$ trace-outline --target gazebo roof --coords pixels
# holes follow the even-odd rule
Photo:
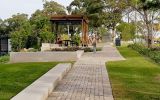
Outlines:
[[[88,20],[86,16],[80,15],[55,15],[51,17],[50,21],[54,22],[63,21],[65,22],[70,21],[82,21],[82,20],[86,22],[87,24],[88,22]]]

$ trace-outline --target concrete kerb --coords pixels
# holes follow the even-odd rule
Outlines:
[[[64,76],[71,68],[71,64],[69,63],[63,63],[65,64],[61,63],[63,64],[59,64],[53,68],[45,74],[30,85],[23,90],[18,94],[12,98],[10,99],[13,100],[46,100],[49,95],[53,90],[56,86],[59,81],[61,81]]]

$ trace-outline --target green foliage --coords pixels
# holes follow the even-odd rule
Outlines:
[[[70,40],[70,38],[68,34],[62,34],[61,36],[62,40]]]
[[[104,27],[99,27],[98,29],[98,33],[102,36],[107,34],[108,32],[108,30]]]
[[[38,50],[39,49],[30,48],[26,51],[31,52],[37,52]]]
[[[134,44],[127,46],[135,50],[141,54],[147,56],[155,61],[155,62],[160,63],[160,51],[154,51],[154,49],[148,48],[147,48],[143,45],[137,44]]]
[[[5,23],[1,18],[0,21],[0,35],[6,35],[7,33],[6,29],[6,25],[3,23]]]
[[[84,50],[84,52],[93,52],[93,49],[89,47],[82,48],[75,46],[77,47],[73,47],[61,48],[55,48],[51,50],[54,51],[71,51]],[[96,48],[96,51],[101,51],[103,49],[101,48]]]
[[[19,14],[14,15],[10,18],[6,19],[5,22],[7,23],[7,27],[10,33],[11,32],[16,31],[20,29],[20,27],[21,29],[23,25],[27,23],[28,19],[28,15],[26,14],[21,14],[17,13]]]
[[[87,47],[83,49],[85,53],[86,52],[94,52],[93,48],[91,48]],[[96,48],[96,51],[102,51],[102,48]]]
[[[16,14],[18,15],[13,15],[12,18],[10,18],[8,19],[8,23],[10,23],[8,27],[10,27],[11,31],[10,29],[11,43],[13,51],[18,51],[22,49],[23,48],[25,48],[28,40],[28,37],[31,33],[31,26],[27,18],[27,15],[23,14]]]
[[[105,9],[106,9],[105,17],[106,21],[105,19],[105,25],[109,28],[113,29],[114,30],[117,24],[118,22],[119,24],[122,20],[122,14],[128,7],[127,3],[128,5],[128,0],[127,1],[125,0],[104,0],[104,1],[106,5]]]
[[[9,55],[3,55],[5,56],[1,56],[0,59],[0,64],[6,63],[9,62]]]
[[[32,15],[30,19],[30,22],[33,28],[32,34],[30,36],[30,43],[32,44],[29,44],[31,48],[32,47],[37,47],[35,48],[39,49],[42,42],[46,42],[49,43],[54,42],[55,36],[55,34],[51,32],[52,30],[51,31],[51,26],[50,19],[51,15],[56,14],[64,14],[62,15],[66,14],[65,12],[65,8],[61,5],[53,1],[48,2],[48,1],[43,5],[43,9],[42,10],[38,10],[34,13]]]
[[[70,13],[71,12],[73,14],[77,14],[86,15],[89,19],[89,21],[90,19],[89,24],[92,28],[99,27],[103,24],[103,17],[104,13],[103,15],[103,10],[105,6],[103,2],[100,1],[102,0],[93,0],[95,1],[91,0],[73,0],[75,1],[71,2],[71,4],[67,7]]]
[[[103,14],[104,16],[103,12],[104,14],[103,10],[105,6],[106,5],[102,2],[100,1],[102,0],[90,0],[90,3],[89,1],[86,9],[88,17],[90,20],[90,25],[93,27],[100,27],[103,23]]]
[[[65,7],[61,5],[54,1],[50,1],[49,3],[47,0],[43,6],[43,8],[45,9],[41,10],[49,16],[53,15],[54,14],[62,14],[62,15],[66,14],[65,9]]]
[[[67,7],[68,11],[72,14],[77,14],[86,15],[89,19],[89,26],[96,31],[98,31],[96,30],[104,25],[108,28],[112,28],[114,30],[117,23],[121,22],[122,16],[122,11],[124,11],[127,7],[127,1],[125,0],[118,0],[120,1],[114,0],[73,0],[69,6]]]
[[[47,33],[51,32],[51,25],[49,21],[49,17],[45,16],[45,14],[43,14],[43,12],[39,10],[38,10],[33,14],[32,15],[30,19],[30,22],[32,26],[33,29],[31,34],[29,38],[30,38],[28,46],[31,47],[33,47],[37,49],[40,49],[41,43],[42,42],[44,41],[44,37],[46,36],[42,36],[43,32],[45,34],[46,31],[48,31]],[[40,38],[42,37],[43,39]]]
[[[31,16],[30,21],[30,22],[33,26],[35,31],[37,31],[41,29],[46,25],[49,25],[49,19],[46,15],[45,17],[42,12],[38,10]]]
[[[52,32],[47,30],[47,27],[44,27],[44,29],[42,29],[39,35],[40,35],[41,41],[41,42],[46,43],[52,43],[50,42],[54,41],[54,37],[55,37],[53,33]]]
[[[81,41],[80,36],[79,34],[74,34],[72,38],[72,42],[73,40],[75,42],[77,46],[79,46]]]
[[[51,15],[56,14],[66,14],[65,12],[65,8],[61,5],[53,1],[49,1],[51,2],[45,2],[45,3],[42,10],[38,10],[34,13],[32,15],[30,19],[28,19],[28,15],[24,14],[20,14],[14,15],[12,17],[5,20],[0,20],[0,34],[6,34],[10,36],[11,36],[11,42],[13,51],[18,51],[23,48],[34,48],[39,49],[41,44],[41,42],[53,42],[54,40],[54,33],[51,33],[51,26],[50,19]]]
[[[159,64],[154,63],[154,62],[142,56],[134,50],[130,49],[132,48],[123,47],[119,47],[118,49],[122,55],[123,56],[127,59],[122,61],[107,62],[107,67],[112,87],[114,99],[117,100],[159,100],[160,98],[160,89],[159,91],[160,86],[159,84],[160,82],[159,77],[160,79],[159,72],[160,74],[160,69]]]
[[[151,9],[149,10],[153,10],[158,9],[156,10],[160,9],[160,5],[159,7],[160,3],[160,1],[158,0],[139,0],[139,4],[141,5],[139,5],[141,9],[147,10]]]
[[[23,29],[20,29],[22,30],[16,31],[11,33],[11,40],[12,50],[15,51],[20,51],[21,49],[26,47],[26,45],[28,38],[29,34]]]
[[[127,41],[133,39],[134,39],[135,34],[135,30],[136,28],[134,24],[132,23],[122,23],[116,27],[117,29],[117,31],[121,32],[122,40]]]

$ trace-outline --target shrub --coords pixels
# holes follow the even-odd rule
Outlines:
[[[156,48],[156,50],[152,48],[148,48],[143,45],[139,44],[132,44],[128,46],[128,47],[133,49],[140,53],[141,54],[147,56],[153,60],[158,63],[160,63],[160,50],[159,52]]]
[[[39,49],[30,48],[29,47],[28,52],[37,52],[38,50]]]
[[[0,64],[9,62],[9,55],[3,55],[5,56],[1,56],[0,59]]]
[[[55,48],[50,51],[76,51],[81,49],[78,47],[68,47],[66,48]]]
[[[160,51],[160,47],[154,47],[150,49],[153,51]]]
[[[55,48],[50,51],[71,51],[84,50],[84,52],[93,52],[93,49],[89,47],[82,48],[78,47],[69,47],[65,48]],[[98,48],[95,50],[100,51],[102,50],[102,48]]]
[[[87,48],[83,48],[84,52],[93,52],[93,49],[92,48],[86,47]]]

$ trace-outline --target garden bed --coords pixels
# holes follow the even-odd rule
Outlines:
[[[160,48],[156,47],[157,48],[148,48],[143,45],[139,44],[131,44],[133,45],[129,45],[128,47],[134,49],[135,50],[141,54],[146,56],[150,58],[156,62],[156,63],[160,63]]]
[[[84,52],[93,52],[93,48],[89,47],[68,47],[64,48],[55,48],[50,51],[71,51],[84,50]],[[103,49],[101,47],[96,47],[98,48],[95,50],[100,51]]]

